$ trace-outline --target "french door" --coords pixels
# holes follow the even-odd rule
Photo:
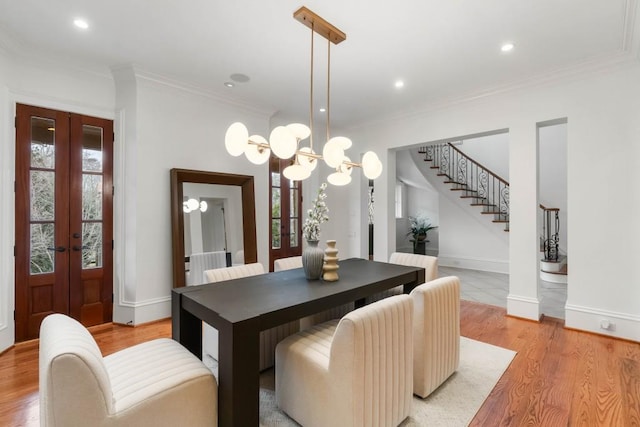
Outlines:
[[[37,338],[42,319],[51,313],[63,313],[71,316],[87,326],[108,322],[112,319],[113,270],[112,265],[112,200],[113,192],[112,169],[113,141],[113,121],[19,104],[16,107],[16,171],[15,204],[16,231],[15,254],[16,341]]]
[[[270,219],[271,227],[270,271],[273,271],[274,260],[294,256],[298,256],[302,254],[301,223],[301,210],[302,198],[300,181],[289,181],[281,172],[290,164],[290,160],[284,160],[271,156],[270,161]]]

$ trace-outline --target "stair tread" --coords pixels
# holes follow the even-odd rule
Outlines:
[[[552,271],[549,271],[541,269],[541,271],[548,274],[561,275],[567,275],[568,273],[567,265],[564,265],[562,269],[561,270],[556,272]]]
[[[469,205],[472,206],[485,206],[489,207],[491,206],[495,207],[496,206],[495,204],[481,203],[473,203]]]
[[[462,198],[471,198],[485,200],[487,199],[485,197],[477,196],[470,196],[464,195],[466,196],[459,196]]]
[[[508,215],[504,213],[499,211],[484,211],[479,213],[484,214],[491,214]]]
[[[496,219],[492,220],[492,222],[497,223],[507,223],[510,221],[508,220],[499,219]]]
[[[477,193],[477,191],[476,190],[472,190],[465,188],[451,188],[450,191],[464,191],[473,193]]]

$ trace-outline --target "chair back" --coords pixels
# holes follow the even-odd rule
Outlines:
[[[348,425],[398,425],[408,414],[411,406],[413,387],[412,365],[413,361],[413,345],[412,326],[413,304],[409,295],[399,295],[383,299],[350,312],[341,319],[335,331],[330,351],[330,370],[339,378],[350,378],[343,387],[355,390],[350,398],[345,400],[343,410],[345,414],[353,414],[357,419]],[[352,397],[354,406],[349,407]]]
[[[416,254],[394,252],[390,256],[389,263],[410,266],[421,267],[425,269],[425,282],[429,282],[438,278],[438,258],[432,256]]]
[[[89,331],[76,320],[61,314],[51,314],[42,321],[40,329],[39,368],[40,417],[42,426],[71,425],[81,418],[85,418],[88,426],[94,421],[103,420],[115,412],[111,384],[100,349]]]
[[[246,264],[223,268],[207,270],[203,273],[205,283],[211,283],[256,275],[265,274],[264,266],[260,263],[252,263],[250,264]]]
[[[458,277],[450,276],[431,281],[414,288],[410,295],[413,299],[414,307],[414,392],[422,397],[426,397],[439,386],[458,368],[460,347],[460,283]]]
[[[298,268],[302,268],[302,256],[296,256],[294,257],[290,257],[278,259],[274,260],[274,272],[280,271]]]
[[[216,252],[195,253],[190,255],[189,260],[189,272],[187,285],[195,285],[202,284],[203,274],[204,271],[211,269],[225,268],[227,266],[226,259],[226,251],[214,251]]]

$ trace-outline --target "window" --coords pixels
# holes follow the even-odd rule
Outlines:
[[[397,182],[395,188],[395,215],[396,219],[402,218],[404,217],[403,202],[404,184],[400,182]]]

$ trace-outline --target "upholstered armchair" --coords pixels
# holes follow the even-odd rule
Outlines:
[[[276,397],[278,406],[304,427],[323,426],[397,426],[409,415],[413,391],[413,351],[412,318],[413,306],[410,295],[401,295],[384,299],[348,313],[340,320],[334,320],[317,325],[286,338],[276,347]]]
[[[217,386],[215,378],[202,362],[177,342],[170,339],[157,339],[130,347],[103,358],[94,339],[87,329],[74,319],[61,314],[51,314],[43,320],[40,331],[39,376],[40,426],[217,426]]]
[[[300,319],[300,329],[305,329],[319,323],[334,319],[338,319],[354,309],[354,303],[349,303]],[[274,272],[298,268],[302,268],[302,256],[296,256],[294,257],[290,257],[274,260]]]
[[[294,321],[260,332],[260,370],[264,370],[273,366],[275,361],[274,355],[276,344],[284,338],[298,331],[299,329],[299,321]],[[265,274],[265,269],[261,263],[252,263],[218,269],[206,270],[203,274],[206,283],[212,283],[263,274]],[[203,360],[214,359],[217,366],[218,354],[218,330],[203,322]]]
[[[421,267],[425,269],[425,282],[433,280],[438,277],[438,258],[433,256],[395,252],[390,255],[389,263],[408,266]],[[386,290],[366,298],[366,302],[369,303],[385,298],[389,296],[398,295],[403,293],[403,286],[399,286],[394,288]]]
[[[424,398],[428,396],[456,371],[459,365],[460,341],[460,283],[458,277],[450,276],[431,281],[417,287],[410,293],[414,304],[414,325],[413,329],[414,349],[413,385],[415,394]]]

